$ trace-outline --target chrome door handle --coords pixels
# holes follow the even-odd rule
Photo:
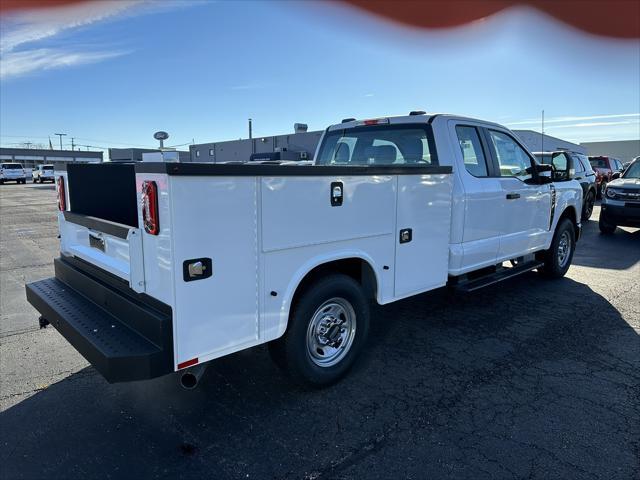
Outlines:
[[[516,193],[509,193],[507,194],[506,195],[506,199],[510,200],[515,199],[516,199],[520,198],[520,194]]]

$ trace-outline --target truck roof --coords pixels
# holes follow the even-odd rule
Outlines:
[[[328,127],[327,131],[342,130],[364,125],[374,125],[378,123],[383,124],[432,123],[436,117],[443,119],[459,120],[485,124],[503,128],[504,127],[496,123],[474,118],[451,114],[441,113],[432,113],[412,112],[412,114],[369,118],[371,119],[344,119],[341,123],[332,125]]]

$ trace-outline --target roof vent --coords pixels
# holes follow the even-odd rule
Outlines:
[[[307,124],[299,123],[295,123],[294,126],[294,132],[297,133],[303,133],[307,132],[308,128],[308,126]]]
[[[344,118],[346,119],[342,119],[341,123],[346,123],[357,120],[354,118]]]
[[[421,115],[425,115],[426,113],[427,112],[420,110],[416,110],[418,111],[412,111],[408,114],[411,116]]]

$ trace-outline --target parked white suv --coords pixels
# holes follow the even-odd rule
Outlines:
[[[32,183],[43,183],[46,181],[54,182],[54,165],[39,165],[33,169],[32,174]]]
[[[26,172],[21,163],[2,163],[0,166],[0,184],[10,181],[16,181],[16,183],[26,183]]]

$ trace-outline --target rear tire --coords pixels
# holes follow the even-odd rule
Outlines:
[[[283,336],[269,344],[269,351],[275,363],[280,367],[296,382],[307,386],[320,387],[331,385],[344,376],[351,367],[365,344],[369,326],[369,303],[360,284],[352,278],[343,274],[332,274],[311,284],[305,289],[292,307],[287,330]]]
[[[558,223],[550,248],[544,252],[544,266],[539,270],[542,275],[548,278],[560,278],[564,276],[569,268],[572,260],[575,249],[575,230],[573,224],[568,218],[564,218]]]
[[[599,229],[601,233],[606,235],[610,235],[614,233],[617,227],[615,224],[612,224],[606,221],[603,216],[602,212],[601,212],[599,220]]]
[[[588,221],[591,217],[593,211],[593,207],[595,203],[595,193],[590,189],[585,200],[581,217],[582,221]]]

